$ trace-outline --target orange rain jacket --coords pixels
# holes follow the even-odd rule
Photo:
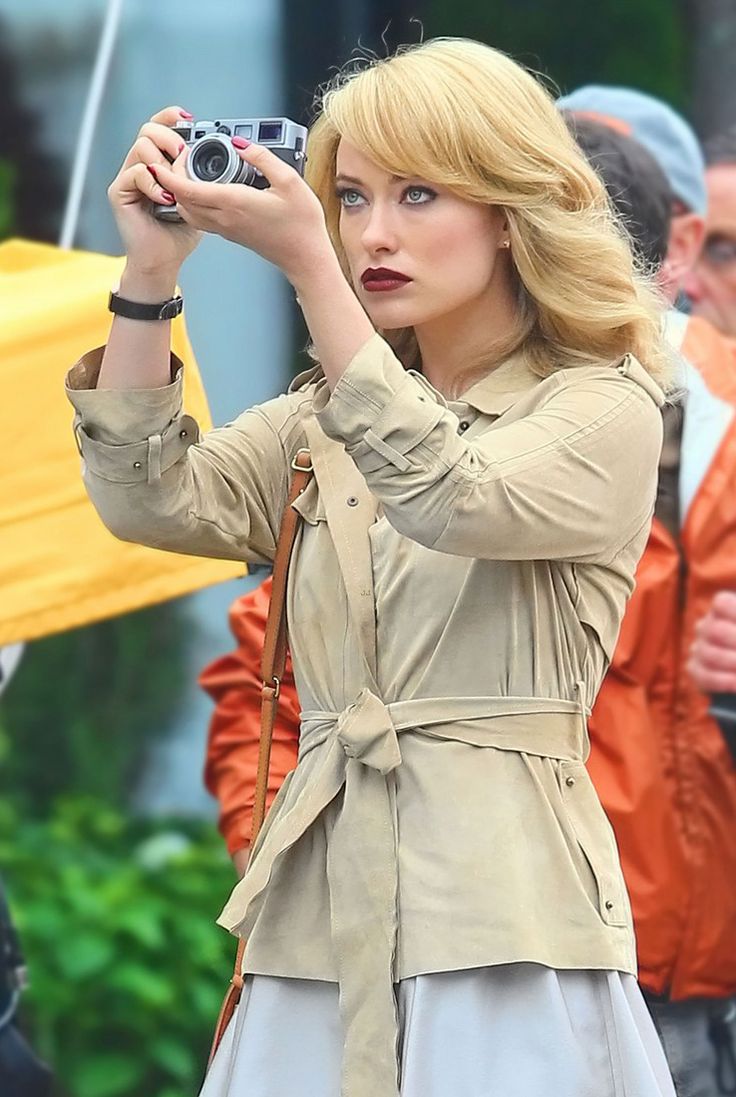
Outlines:
[[[657,518],[637,574],[637,586],[626,613],[612,666],[599,695],[591,722],[590,772],[615,830],[634,911],[641,982],[650,991],[677,999],[699,996],[720,997],[736,993],[736,771],[717,725],[707,715],[708,699],[691,683],[685,668],[694,625],[719,589],[736,588],[736,365],[732,347],[702,320],[688,320],[681,350],[699,371],[689,388],[681,469],[683,523],[679,547]],[[271,579],[232,605],[229,622],[238,642],[238,650],[215,661],[201,674],[200,683],[216,702],[210,729],[205,781],[221,805],[220,827],[231,853],[249,841],[258,751],[260,692],[259,668]],[[269,789],[271,799],[296,760],[300,708],[288,666],[274,738]]]

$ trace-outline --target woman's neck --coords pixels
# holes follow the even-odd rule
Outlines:
[[[477,364],[485,359],[495,361],[494,347],[503,348],[512,335],[517,322],[517,310],[515,296],[510,286],[500,289],[494,286],[493,297],[485,294],[457,311],[417,326],[414,330],[422,361],[422,373],[433,386],[448,399],[457,399],[470,383],[468,375]]]

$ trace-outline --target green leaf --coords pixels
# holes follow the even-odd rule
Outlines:
[[[150,1049],[153,1060],[171,1075],[182,1080],[192,1077],[198,1065],[197,1060],[190,1046],[172,1037],[166,1037],[162,1036],[152,1041]]]
[[[139,1001],[142,1006],[160,1008],[174,1005],[177,989],[170,973],[146,967],[141,964],[128,962],[120,965],[110,976],[109,985],[112,990],[128,994]]]
[[[145,1069],[140,1059],[133,1054],[127,1055],[110,1051],[89,1053],[78,1065],[71,1083],[76,1097],[131,1097],[131,1093],[144,1077]]]
[[[59,942],[60,948],[57,959],[59,968],[64,976],[75,981],[80,981],[102,973],[111,968],[115,950],[113,944],[109,939],[98,933],[88,932],[80,932],[72,934],[68,934]]]

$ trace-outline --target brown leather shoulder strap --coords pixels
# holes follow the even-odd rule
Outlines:
[[[260,742],[250,849],[252,850],[265,816],[272,737],[287,653],[287,635],[285,606],[288,574],[292,552],[301,517],[291,504],[305,490],[314,474],[309,449],[300,449],[292,461],[293,474],[287,503],[282,518],[274,559],[272,592],[267,619],[261,667],[262,685]],[[216,1025],[209,1061],[213,1058],[225,1030],[239,1001],[243,984],[242,968],[246,942],[242,937],[238,944],[232,978]]]
[[[292,462],[294,473],[287,503],[283,515],[274,559],[272,591],[267,620],[261,666],[262,688],[260,750],[255,795],[255,803],[251,834],[251,849],[261,827],[265,814],[272,735],[286,659],[287,635],[285,603],[288,574],[291,556],[300,520],[299,512],[291,505],[306,488],[312,477],[313,469],[309,450],[303,449],[298,451]]]

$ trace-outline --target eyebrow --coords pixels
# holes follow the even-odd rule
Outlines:
[[[335,182],[345,182],[354,184],[358,186],[364,186],[366,185],[361,179],[340,173],[336,175]],[[391,174],[391,182],[402,182],[411,177],[394,174]]]

